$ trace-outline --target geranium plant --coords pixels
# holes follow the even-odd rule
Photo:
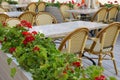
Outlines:
[[[53,39],[44,36],[44,34],[36,32],[36,31],[29,32],[29,28],[33,28],[32,27],[29,22],[27,22],[23,20],[21,23],[11,28],[7,27],[7,25],[4,25],[5,23],[0,24],[0,41],[2,46],[1,50],[2,49],[4,53],[10,53],[16,59],[19,64],[20,67],[29,72],[32,74],[33,80],[106,80],[107,78],[102,74],[103,72],[103,68],[98,66],[92,66],[85,68],[84,69],[82,65],[81,67],[81,63],[78,58],[74,54],[62,53],[56,49],[55,45],[52,40]],[[16,70],[17,69],[13,68],[11,70],[11,76],[14,77]],[[12,60],[10,57],[7,61],[8,61],[8,64],[10,64]],[[112,80],[116,80],[114,79],[109,79]]]

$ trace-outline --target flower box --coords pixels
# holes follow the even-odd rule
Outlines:
[[[15,58],[13,60],[11,64],[9,65],[8,66],[7,59],[9,58],[13,58],[11,56],[13,55],[5,53],[3,53],[0,49],[0,80],[33,80],[31,74],[28,72],[27,72],[19,67],[18,68],[18,63]],[[16,73],[14,77],[12,78],[10,75],[11,68],[12,68],[15,67],[16,69]]]

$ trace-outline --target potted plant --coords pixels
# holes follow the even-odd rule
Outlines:
[[[33,28],[32,27],[29,22],[28,22],[24,20],[22,22],[16,26],[12,27],[14,28],[9,28],[7,24],[5,23],[0,24],[0,41],[2,46],[1,50],[5,53],[10,53],[16,59],[19,64],[20,67],[25,70],[31,73],[33,78],[33,80],[105,80],[108,78],[103,75],[103,68],[98,66],[92,66],[85,68],[83,68],[80,61],[76,57],[74,54],[62,53],[56,49],[55,44],[53,43],[51,38],[46,38],[43,33],[38,33],[35,31],[29,32],[29,28]],[[16,72],[15,68],[12,68],[11,71],[11,75],[13,78]],[[12,60],[12,58],[10,58],[6,61],[8,61],[8,64],[10,64]],[[107,80],[114,80],[116,79],[110,78]]]

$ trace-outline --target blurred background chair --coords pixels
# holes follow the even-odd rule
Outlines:
[[[37,6],[35,2],[33,2],[27,5],[29,6],[26,7],[26,11],[36,12],[36,10]]]
[[[18,18],[21,20],[25,20],[31,23],[32,26],[34,24],[34,20],[36,15],[36,13],[29,11],[22,13]]]
[[[107,16],[107,8],[104,7],[102,8],[95,13],[91,19],[91,22],[102,22],[102,23],[106,22]]]
[[[0,13],[0,23],[7,21],[5,20],[9,18],[9,16],[3,13]]]
[[[18,24],[20,24],[20,20],[17,18],[9,18],[6,20],[6,24],[7,23],[9,27],[13,27],[17,25]]]
[[[104,7],[100,9],[91,17],[91,22],[97,22],[106,23],[107,21],[107,13],[108,15],[107,11],[108,9]],[[97,35],[97,34],[99,30],[97,29],[90,31],[90,35],[93,36]]]
[[[2,7],[0,5],[0,12],[6,12],[6,10]]]
[[[44,2],[39,2],[37,8],[39,13],[40,12],[44,12],[46,7],[46,3]]]
[[[5,1],[3,1],[2,3],[1,1],[1,6],[7,11],[11,11],[11,8],[9,3]]]
[[[74,53],[78,54],[80,60],[81,62],[81,59],[84,49],[86,41],[88,36],[89,30],[86,28],[79,28],[75,30],[66,36],[62,41],[58,49],[59,50],[63,52],[70,53]]]
[[[64,4],[63,4],[61,5],[60,6],[60,11],[62,15],[64,22],[72,21],[76,21],[78,19],[73,19],[72,17],[74,16],[70,15],[70,13],[66,11],[71,9],[70,8],[68,5]]]
[[[88,40],[85,48],[85,52],[89,52],[87,53],[92,54],[98,56],[94,58],[94,57],[91,59],[97,59],[98,61],[98,65],[101,66],[102,66],[102,61],[105,60],[112,60],[114,65],[114,68],[116,72],[116,74],[118,74],[117,67],[116,69],[116,64],[113,51],[115,43],[116,43],[117,38],[119,34],[120,28],[120,23],[114,23],[112,24],[111,24],[107,27],[103,29],[99,32],[95,38],[88,38],[91,40]]]
[[[57,23],[57,21],[55,17],[49,13],[45,12],[39,12],[36,16],[35,20],[36,24],[36,25],[40,25],[53,24]]]
[[[117,16],[119,11],[118,6],[114,6],[108,9],[108,14],[107,23],[111,23],[117,21]]]

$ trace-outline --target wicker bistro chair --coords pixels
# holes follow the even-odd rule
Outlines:
[[[9,16],[3,13],[0,13],[0,23],[7,21],[5,20],[9,18]]]
[[[64,22],[72,21],[76,21],[77,19],[72,19],[70,13],[65,10],[70,10],[70,7],[69,6],[65,4],[61,4],[60,9],[60,11],[63,17]],[[74,18],[74,16],[72,17]]]
[[[41,12],[37,14],[35,20],[36,25],[40,25],[53,24],[57,23],[57,21],[55,17],[49,13],[45,12]]]
[[[104,22],[102,23],[106,22],[107,14],[107,8],[104,7],[102,8],[95,13],[91,19],[92,22],[96,21],[97,22]]]
[[[37,8],[38,8],[38,12],[44,12],[46,7],[46,3],[44,2],[39,2]]]
[[[21,20],[25,20],[29,22],[33,25],[34,23],[34,19],[36,15],[36,13],[29,11],[22,13],[18,18]]]
[[[13,27],[17,25],[18,24],[20,24],[20,20],[17,18],[8,18],[6,21],[6,23],[10,26],[8,27]]]
[[[36,10],[37,6],[35,2],[33,2],[29,4],[28,5],[26,9],[26,11],[36,12]]]
[[[6,12],[6,10],[2,7],[0,7],[0,12]]]
[[[101,30],[95,38],[91,38],[90,37],[91,41],[87,41],[88,44],[86,44],[85,51],[91,54],[99,56],[96,58],[91,58],[94,59],[98,59],[98,65],[101,66],[102,66],[102,60],[109,60],[109,59],[113,61],[115,72],[116,70],[116,74],[118,74],[118,71],[117,70],[115,61],[113,53],[114,46],[117,38],[119,34],[120,28],[120,23],[116,23],[118,22],[114,23],[111,24],[107,27]],[[92,43],[90,42],[93,41]]]
[[[110,23],[115,22],[117,20],[117,16],[118,12],[119,11],[118,6],[114,6],[108,9],[108,17],[107,22]]]
[[[5,10],[6,11],[10,11],[11,9],[10,4],[8,2],[4,1],[0,3],[2,4],[1,5]]]
[[[59,50],[63,52],[73,53],[77,53],[79,56],[80,62],[81,60],[82,54],[84,50],[85,44],[88,36],[89,30],[86,28],[79,28],[75,30],[65,37],[62,41],[58,49]]]

